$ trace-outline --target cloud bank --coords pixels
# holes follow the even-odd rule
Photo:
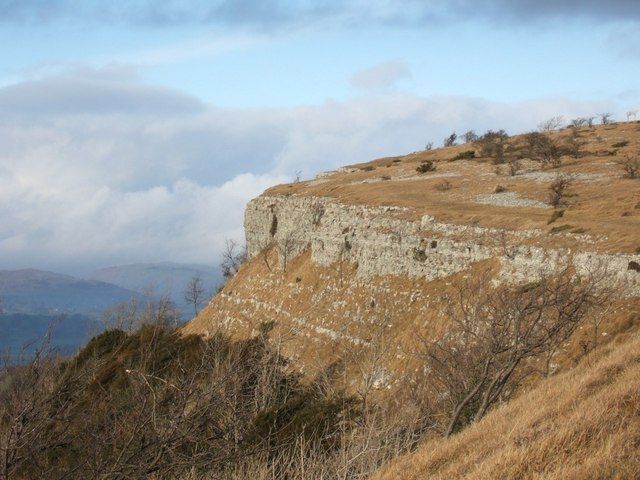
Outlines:
[[[577,102],[559,98],[542,99],[515,104],[504,104],[466,97],[418,97],[400,93],[389,93],[306,107],[271,109],[221,109],[179,92],[148,86],[126,76],[103,75],[99,72],[63,75],[0,88],[0,232],[0,265],[4,268],[42,267],[74,273],[114,264],[168,260],[216,264],[225,237],[242,238],[242,214],[245,203],[271,185],[289,180],[298,169],[308,178],[316,172],[377,157],[419,150],[429,141],[439,142],[452,130],[504,128],[513,133],[532,128],[541,120],[554,115],[576,116],[616,107],[608,102]]]
[[[357,0],[173,0],[160,2],[151,0],[133,0],[125,2],[88,0],[81,2],[69,0],[0,0],[0,22],[43,23],[66,19],[77,19],[99,23],[121,23],[160,27],[191,24],[246,26],[263,29],[272,29],[323,22],[353,25],[361,23],[429,25],[433,23],[471,19],[515,21],[520,24],[552,18],[573,19],[582,17],[595,21],[640,21],[640,3],[635,0],[612,0],[605,2],[598,0],[374,0],[367,1]]]

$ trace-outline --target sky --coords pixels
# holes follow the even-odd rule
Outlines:
[[[164,261],[216,264],[226,238],[243,239],[242,218],[245,203],[273,184],[289,181],[300,171],[303,178],[347,164],[423,149],[427,141],[439,145],[451,131],[503,129],[512,134],[530,130],[547,118],[560,115],[567,119],[608,111],[623,120],[626,111],[640,109],[640,3],[636,0],[342,0],[170,0],[162,1],[0,0],[0,269],[40,268],[81,275],[99,267],[129,263]]]

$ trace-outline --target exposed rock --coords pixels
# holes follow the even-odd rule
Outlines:
[[[502,267],[500,279],[509,282],[530,281],[565,264],[567,259],[571,257],[577,272],[586,272],[597,267],[606,269],[611,279],[623,282],[633,294],[640,294],[640,278],[635,271],[627,269],[629,262],[640,260],[640,255],[615,255],[592,252],[578,252],[521,245],[521,240],[542,235],[540,230],[510,231],[467,225],[457,225],[438,222],[427,214],[419,221],[404,220],[396,215],[406,209],[391,206],[371,207],[359,205],[346,205],[325,197],[295,196],[262,196],[250,201],[245,212],[245,230],[249,257],[254,257],[263,249],[273,243],[277,244],[281,264],[310,247],[312,260],[318,265],[327,266],[339,261],[347,261],[357,266],[357,277],[368,278],[380,275],[396,275],[431,280],[448,276],[471,267],[474,263],[494,257],[500,260]],[[498,239],[501,234],[510,245],[508,253]]]

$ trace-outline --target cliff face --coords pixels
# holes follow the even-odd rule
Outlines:
[[[598,253],[593,251],[574,251],[570,248],[558,249],[535,246],[535,241],[546,236],[546,232],[536,229],[517,231],[437,222],[432,216],[426,215],[415,221],[403,219],[401,214],[407,210],[399,207],[368,207],[360,205],[344,205],[331,198],[282,196],[262,196],[250,201],[245,212],[245,230],[249,257],[253,258],[270,245],[275,245],[280,269],[309,247],[313,263],[326,267],[342,262],[347,262],[355,266],[358,277],[363,279],[387,275],[433,280],[446,277],[470,268],[475,263],[496,257],[501,267],[499,279],[510,282],[534,281],[542,273],[549,272],[571,262],[578,273],[586,273],[597,268],[606,269],[611,283],[616,282],[626,287],[628,295],[640,296],[640,274],[629,267],[640,260],[640,255]]]
[[[245,229],[249,260],[200,315],[184,328],[186,332],[207,334],[221,328],[239,336],[254,335],[267,325],[275,338],[282,339],[282,350],[306,370],[321,368],[335,358],[385,343],[385,369],[392,370],[401,364],[417,335],[429,337],[446,323],[442,292],[464,278],[490,268],[496,282],[532,282],[541,275],[570,264],[580,276],[596,270],[606,273],[606,282],[619,288],[625,298],[601,324],[609,335],[616,331],[618,319],[640,295],[640,185],[637,180],[623,178],[619,164],[611,160],[611,145],[624,144],[618,156],[635,155],[640,151],[640,131],[635,123],[601,127],[580,132],[585,148],[579,159],[564,158],[562,167],[542,169],[539,163],[522,158],[520,171],[511,176],[489,159],[454,160],[473,146],[468,145],[383,159],[326,173],[313,180],[274,187],[246,205]],[[550,184],[561,175],[572,179],[563,207],[554,209],[547,204]],[[436,170],[420,174],[415,168],[427,160],[434,163]],[[511,137],[513,151],[522,151],[522,138]],[[554,133],[560,143],[569,132]]]

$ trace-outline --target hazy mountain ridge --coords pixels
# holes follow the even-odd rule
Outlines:
[[[37,314],[56,314],[60,313],[97,315],[110,305],[129,299],[135,292],[116,285],[96,280],[85,280],[62,274],[34,269],[25,269],[12,271],[6,270],[0,271],[0,296],[3,310],[10,313]]]
[[[162,262],[158,263],[142,263],[109,267],[96,270],[86,275],[88,279],[111,283],[120,287],[145,295],[150,293],[155,296],[167,294],[181,310],[191,313],[193,307],[185,305],[184,296],[185,288],[194,276],[199,276],[202,281],[206,299],[210,298],[222,282],[222,276],[219,269],[210,266],[195,264],[185,264],[170,262]]]

